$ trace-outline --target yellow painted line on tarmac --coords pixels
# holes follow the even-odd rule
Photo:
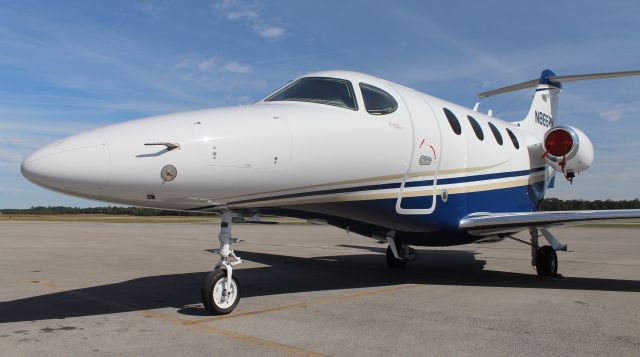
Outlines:
[[[103,298],[94,296],[69,289],[47,280],[35,280],[31,282],[51,289],[57,291],[100,303],[108,306],[112,306],[122,310],[136,312],[145,316],[174,324],[175,325],[226,337],[232,338],[241,341],[251,343],[255,345],[299,356],[309,357],[324,356],[323,354],[309,351],[296,347],[257,337],[242,334],[220,328],[207,325],[199,321],[185,319],[169,314],[153,310],[136,310],[135,308],[108,300]]]
[[[238,340],[251,343],[256,345],[291,354],[301,356],[325,356],[322,354],[309,351],[292,346],[261,338],[242,334],[216,327],[204,324],[187,324],[193,320],[184,319],[168,314],[152,310],[141,311],[145,316],[155,318],[178,325],[206,332],[213,334],[220,335]]]
[[[274,312],[315,305],[319,305],[339,301],[361,297],[379,295],[400,290],[419,286],[419,284],[404,284],[391,287],[377,289],[342,295],[333,296],[325,298],[307,301],[299,303],[273,307],[249,311],[241,313],[233,313],[233,314],[193,320],[183,323],[186,325],[195,325],[209,322],[257,315],[267,313]]]
[[[46,280],[34,280],[30,282],[32,283],[44,286],[50,289],[55,290],[61,292],[67,291],[68,289],[62,287],[50,281]]]

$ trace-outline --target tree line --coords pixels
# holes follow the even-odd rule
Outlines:
[[[554,198],[547,198],[542,201],[541,210],[546,211],[584,210],[597,210],[620,209],[636,209],[640,208],[640,199],[628,200],[596,200],[592,201],[582,200],[562,200]]]
[[[22,214],[45,215],[93,214],[116,215],[146,216],[208,216],[208,213],[177,211],[170,211],[154,209],[134,207],[114,206],[84,208],[60,206],[39,206],[26,209],[0,209],[0,213],[5,214]],[[541,210],[546,211],[585,210],[628,209],[640,209],[640,199],[628,200],[596,200],[592,201],[582,200],[562,200],[554,198],[546,198],[541,205]]]

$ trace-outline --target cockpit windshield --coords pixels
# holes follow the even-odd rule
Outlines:
[[[324,104],[341,107],[354,110],[358,110],[353,88],[351,82],[342,79],[319,77],[305,77],[297,80],[266,99],[265,101],[298,101]]]

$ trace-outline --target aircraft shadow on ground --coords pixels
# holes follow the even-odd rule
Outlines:
[[[449,250],[420,250],[420,259],[401,270],[391,270],[387,268],[382,254],[349,255],[306,258],[251,252],[239,252],[241,258],[267,265],[263,267],[239,269],[236,273],[240,280],[243,297],[251,297],[304,292],[390,286],[409,283],[437,286],[478,286],[519,288],[640,292],[640,281],[591,278],[569,278],[562,280],[538,280],[531,274],[484,270],[485,261],[476,259],[474,252]],[[208,271],[143,277],[122,282],[59,292],[0,303],[0,323],[68,318],[172,307],[187,315],[204,315],[205,311],[200,306],[200,285]],[[355,246],[350,247],[384,253],[384,249]]]

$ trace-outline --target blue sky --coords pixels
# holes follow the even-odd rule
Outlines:
[[[70,134],[111,123],[162,113],[250,103],[299,74],[318,70],[345,69],[369,73],[463,105],[473,106],[477,92],[538,77],[543,68],[550,68],[560,75],[582,73],[640,69],[640,49],[637,38],[640,33],[640,3],[633,1],[597,2],[571,1],[436,1],[256,1],[233,0],[211,1],[24,1],[0,1],[0,208],[25,208],[34,205],[66,205],[89,206],[103,204],[61,195],[37,187],[20,177],[19,162],[36,148]],[[566,84],[560,98],[559,121],[582,128],[596,145],[596,162],[590,170],[578,176],[572,186],[561,182],[551,195],[559,198],[612,199],[640,198],[640,140],[640,77]],[[482,100],[481,110],[493,109],[496,116],[514,120],[526,115],[532,93],[525,91]]]

